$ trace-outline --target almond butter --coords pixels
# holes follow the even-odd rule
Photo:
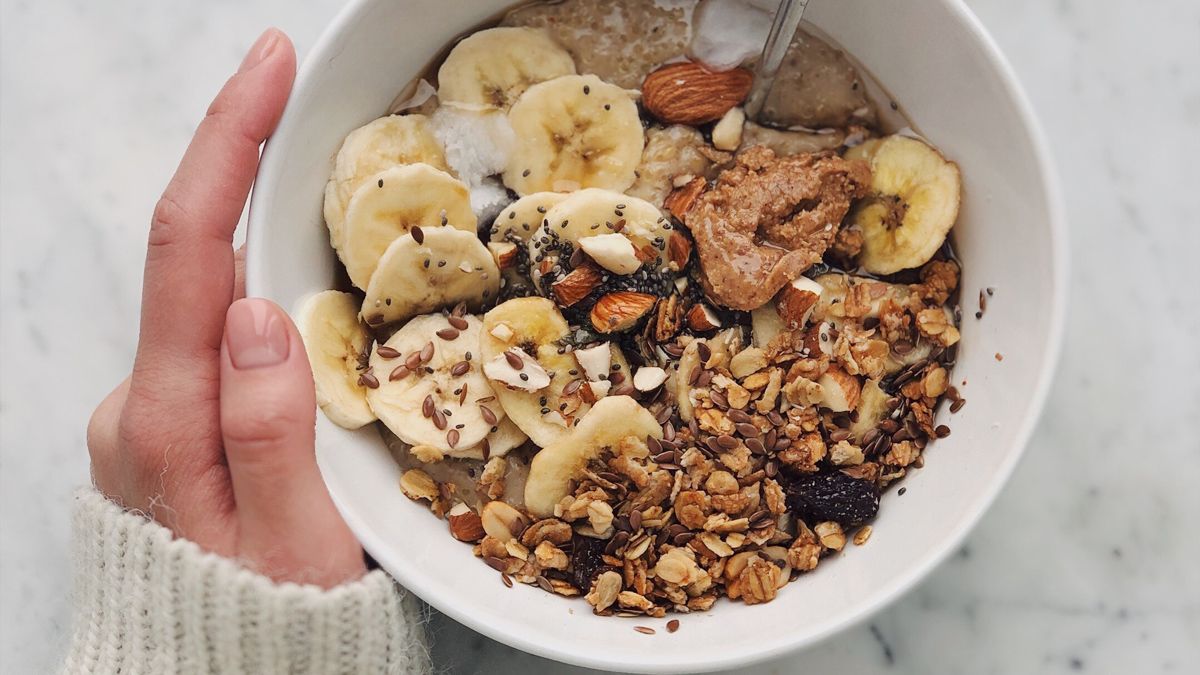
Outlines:
[[[696,125],[718,120],[729,110],[743,101],[749,93],[753,80],[752,72],[742,68],[719,72],[710,71],[698,63],[690,61],[665,65],[650,73],[645,79],[642,86],[643,102],[647,110],[660,120],[669,124],[681,124]]]
[[[570,307],[577,303],[591,293],[601,281],[602,275],[598,267],[589,262],[580,265],[563,277],[552,284],[551,288],[560,306],[565,307]]]
[[[619,291],[602,296],[591,309],[590,318],[594,327],[603,333],[621,332],[632,327],[653,308],[656,302],[655,296],[643,293],[628,291]]]
[[[707,180],[702,177],[697,177],[675,189],[664,199],[663,206],[673,217],[682,222],[687,213],[707,187]]]
[[[668,268],[672,271],[678,272],[683,270],[687,265],[691,255],[693,245],[690,239],[685,235],[675,230],[668,239]]]
[[[721,327],[721,322],[713,310],[703,303],[697,303],[689,310],[686,318],[687,324],[694,332],[706,332],[715,330]]]
[[[453,537],[460,541],[471,543],[481,540],[485,534],[480,516],[473,511],[469,509],[461,513],[448,515],[449,528]]]

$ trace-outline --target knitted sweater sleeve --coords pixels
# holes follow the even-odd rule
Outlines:
[[[74,524],[75,559],[74,627],[64,673],[248,673],[261,674],[426,673],[431,668],[418,603],[381,571],[373,571],[361,579],[329,590],[293,584],[277,584],[228,560],[203,551],[191,541],[174,538],[169,530],[137,514],[125,511],[92,489],[77,494]]]

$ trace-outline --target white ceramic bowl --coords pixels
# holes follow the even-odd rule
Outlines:
[[[965,204],[956,231],[958,251],[964,261],[962,347],[953,380],[970,402],[950,420],[953,435],[930,446],[925,467],[906,478],[907,494],[887,493],[869,545],[855,546],[789,585],[774,602],[759,607],[720,601],[711,612],[682,616],[680,632],[668,635],[661,620],[626,620],[594,617],[582,601],[565,600],[532,587],[505,588],[494,572],[448,535],[446,525],[400,494],[397,469],[374,428],[345,432],[318,415],[317,455],[331,495],[368,552],[405,586],[438,609],[479,632],[523,650],[564,662],[622,671],[675,672],[736,667],[808,645],[870,615],[914,585],[955,548],[1000,490],[1021,454],[1043,404],[1058,353],[1064,312],[1066,267],[1064,218],[1044,141],[1010,69],[973,15],[957,0],[908,0],[902,3],[817,0],[805,16],[852,53],[900,101],[923,133],[961,166],[965,180]],[[306,58],[284,117],[264,153],[250,213],[247,290],[293,309],[308,295],[331,286],[336,266],[321,215],[322,194],[334,154],[347,132],[383,113],[393,97],[451,38],[504,10],[507,0],[447,4],[442,0],[351,0]],[[974,319],[976,293],[983,287],[996,288],[983,321]],[[633,631],[635,623],[660,627],[651,637]]]

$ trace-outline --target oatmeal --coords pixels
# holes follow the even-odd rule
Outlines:
[[[590,606],[597,615],[647,618],[708,609],[722,598],[751,605],[771,602],[829,558],[866,542],[886,489],[924,462],[924,448],[951,431],[936,415],[944,399],[954,413],[965,402],[950,383],[959,334],[959,266],[946,245],[962,192],[958,168],[924,140],[885,133],[860,73],[839,49],[805,31],[798,33],[762,120],[748,120],[740,106],[752,81],[753,50],[724,41],[720,68],[701,60],[715,42],[692,19],[707,13],[692,0],[569,1],[520,7],[456,44],[428,79],[413,84],[393,113],[350,133],[335,160],[323,208],[332,246],[346,270],[347,288],[317,294],[299,317],[323,412],[343,428],[378,425],[403,472],[397,490],[428,509],[507,585],[527,584]]]

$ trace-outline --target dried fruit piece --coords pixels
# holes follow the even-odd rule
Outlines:
[[[584,589],[590,589],[595,578],[605,571],[611,569],[603,560],[604,549],[608,541],[586,537],[576,537],[574,541],[571,556],[571,570],[572,580],[577,588]]]
[[[839,471],[829,473],[801,476],[787,488],[787,501],[794,515],[802,520],[810,522],[834,521],[845,527],[853,527],[869,521],[875,517],[879,507],[879,493],[874,483],[851,477]]]

